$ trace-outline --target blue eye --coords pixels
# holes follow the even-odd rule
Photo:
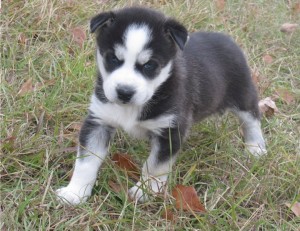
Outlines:
[[[153,75],[158,66],[158,65],[155,61],[151,60],[149,61],[142,66],[142,67],[144,74],[149,75],[149,76]]]

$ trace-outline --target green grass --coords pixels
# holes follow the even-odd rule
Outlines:
[[[95,75],[93,36],[88,32],[88,20],[98,12],[135,3],[135,1],[82,1],[77,0],[63,1],[38,0],[26,1],[4,1],[1,16],[1,155],[1,205],[0,230],[299,230],[300,220],[283,204],[300,200],[300,29],[290,35],[280,32],[280,26],[287,22],[300,22],[299,13],[293,12],[292,7],[296,2],[283,0],[271,1],[264,0],[250,1],[227,0],[224,9],[216,8],[216,1],[203,0],[177,1],[137,1],[144,5],[154,7],[180,20],[190,31],[199,30],[220,31],[231,35],[245,51],[252,69],[258,71],[260,80],[258,84],[261,99],[271,95],[275,100],[280,112],[269,118],[263,118],[262,125],[268,145],[268,155],[259,160],[244,154],[241,136],[236,119],[230,115],[208,119],[194,126],[169,179],[169,190],[177,184],[191,185],[195,187],[199,197],[209,211],[205,214],[194,214],[175,210],[171,199],[164,200],[160,198],[144,204],[135,204],[127,199],[125,192],[118,194],[112,191],[108,184],[110,178],[129,187],[134,183],[119,170],[108,159],[103,166],[91,198],[83,205],[72,207],[59,204],[55,199],[54,190],[67,183],[71,175],[75,152],[65,152],[67,147],[75,147],[77,131],[68,130],[67,126],[74,122],[81,122],[86,114],[90,96],[93,90]],[[149,149],[146,142],[132,140],[120,132],[111,148],[111,152],[129,152],[140,165],[146,159]],[[82,48],[72,40],[71,29],[80,26],[88,34]],[[281,98],[276,97],[276,90],[286,88],[295,99],[293,103],[288,104]],[[17,94],[24,83],[31,78],[37,89],[24,95]],[[177,217],[172,223],[164,220],[160,214],[169,207]],[[266,53],[274,57],[271,64],[264,63],[262,58]]]

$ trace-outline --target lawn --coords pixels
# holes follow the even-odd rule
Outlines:
[[[300,202],[300,26],[292,33],[280,32],[281,24],[300,22],[300,2],[279,0],[254,0],[250,1],[232,0],[191,0],[183,1],[153,0],[149,1],[67,0],[62,1],[40,0],[7,0],[2,3],[1,16],[1,148],[0,157],[1,185],[0,230],[234,230],[300,230],[300,219],[286,204]],[[54,191],[67,183],[70,178],[75,157],[78,131],[81,123],[85,116],[94,84],[96,70],[95,61],[95,47],[93,35],[89,33],[89,21],[96,13],[137,3],[158,9],[182,22],[191,32],[198,30],[223,32],[233,37],[242,48],[247,56],[262,100],[269,96],[276,104],[278,111],[262,117],[262,127],[267,143],[268,154],[258,159],[243,152],[243,142],[240,128],[235,117],[230,114],[212,117],[194,126],[169,179],[167,194],[171,194],[172,188],[179,184],[194,187],[207,212],[201,213],[177,209],[171,196],[155,198],[145,204],[137,204],[127,199],[126,190],[116,190],[113,185],[131,187],[134,181],[109,158],[103,164],[91,198],[84,204],[77,206],[60,205],[56,199]],[[110,153],[129,153],[140,167],[149,154],[148,142],[133,140],[119,130],[110,149]],[[163,216],[166,211],[171,211],[174,219]]]

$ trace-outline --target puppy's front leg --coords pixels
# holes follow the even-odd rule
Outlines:
[[[97,123],[90,114],[86,119],[84,123],[80,132],[80,137],[79,139],[80,145],[78,149],[77,157],[73,174],[71,180],[67,186],[57,190],[56,192],[60,200],[74,205],[78,204],[87,200],[90,195],[97,176],[98,170],[107,154],[108,145],[110,140],[114,133],[114,129],[108,126]]]
[[[176,159],[177,154],[180,148],[180,142],[181,137],[177,128],[175,129],[166,129],[161,135],[157,136],[153,136],[151,140],[151,151],[149,156],[147,160],[143,165],[142,174],[140,181],[133,187],[129,191],[129,195],[131,199],[137,200],[140,202],[144,202],[148,200],[147,193],[155,193],[163,192],[168,176]]]

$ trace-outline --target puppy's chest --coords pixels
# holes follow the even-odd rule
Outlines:
[[[142,126],[142,122],[138,120],[139,114],[140,114],[139,110],[131,107],[121,107],[117,105],[105,105],[102,109],[101,117],[104,122],[114,127],[120,127],[130,135],[135,137],[137,138],[142,137],[143,139],[146,135],[147,130]]]
[[[90,110],[96,118],[98,120],[106,124],[116,128],[120,127],[126,132],[130,135],[136,138],[145,138],[149,132],[156,134],[160,134],[163,128],[172,127],[174,123],[175,119],[175,115],[171,114],[165,115],[160,116],[156,118],[145,120],[139,120],[140,114],[142,110],[142,107],[126,106],[122,106],[115,104],[106,103],[102,103],[94,98],[91,103]]]

